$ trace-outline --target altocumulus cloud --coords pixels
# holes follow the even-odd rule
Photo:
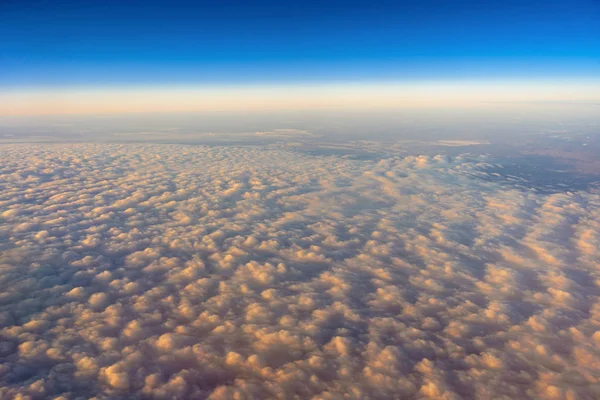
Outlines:
[[[0,398],[75,398],[340,399],[595,399],[600,397],[600,195],[586,192],[545,195],[506,187],[471,177],[487,161],[482,158],[409,157],[370,161],[311,156],[270,148],[78,144],[70,145],[4,145],[0,149]]]

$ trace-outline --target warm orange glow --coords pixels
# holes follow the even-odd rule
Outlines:
[[[512,103],[555,101],[599,101],[600,83],[552,83],[502,82],[494,83],[428,82],[408,84],[399,83],[357,84],[327,84],[233,87],[229,86],[155,87],[74,88],[26,90],[13,90],[0,93],[0,115],[75,114],[92,113],[147,112],[177,112],[181,111],[244,110],[325,109],[365,109],[402,107],[477,106],[492,102]]]

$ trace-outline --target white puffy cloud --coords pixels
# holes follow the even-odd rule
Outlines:
[[[442,399],[479,398],[592,399],[600,397],[600,234],[600,195],[592,192],[542,194],[476,178],[488,161],[483,157],[412,156],[360,161],[336,156],[313,156],[274,147],[218,147],[162,145],[61,144],[57,145],[2,145],[0,157],[0,398],[167,398],[250,399],[263,398],[354,399],[423,398]]]

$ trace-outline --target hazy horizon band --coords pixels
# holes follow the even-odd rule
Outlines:
[[[387,109],[398,107],[432,107],[478,106],[489,103],[556,102],[573,102],[594,103],[600,101],[600,80],[591,78],[586,80],[495,80],[491,81],[455,80],[429,80],[405,82],[397,81],[369,83],[359,82],[327,83],[296,83],[229,85],[218,84],[208,85],[124,85],[53,87],[3,90],[0,94],[0,115],[31,115],[144,112],[167,112],[232,110],[332,109],[343,108]]]

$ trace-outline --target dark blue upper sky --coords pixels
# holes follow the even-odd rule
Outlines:
[[[212,82],[251,82],[337,79],[364,80],[465,77],[542,76],[600,76],[600,1],[592,0],[414,1],[219,1],[63,1],[0,0],[0,86],[14,86]]]

